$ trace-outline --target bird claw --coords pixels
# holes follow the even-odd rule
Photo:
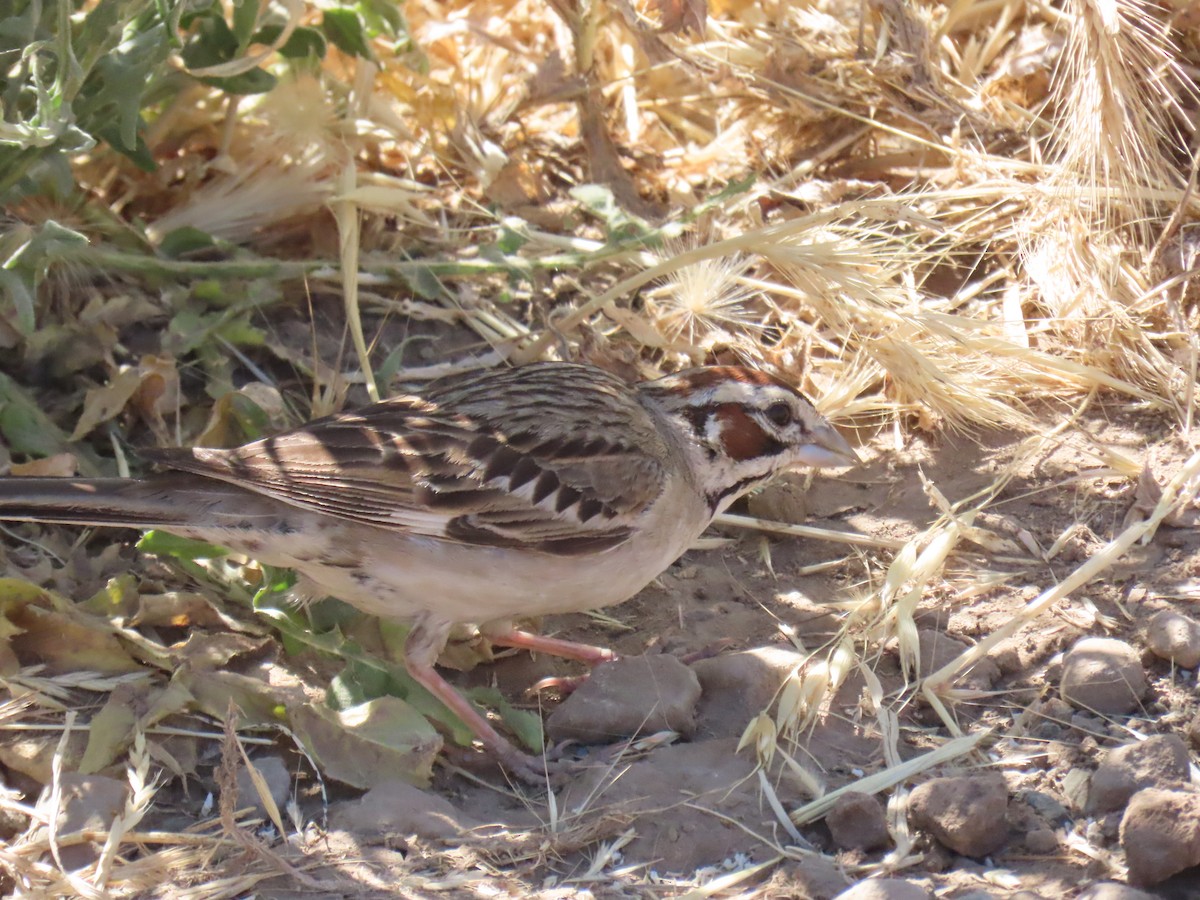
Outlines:
[[[525,691],[526,696],[534,696],[545,691],[555,691],[561,696],[566,696],[574,692],[588,680],[590,673],[585,673],[580,675],[570,676],[548,676],[539,680]]]

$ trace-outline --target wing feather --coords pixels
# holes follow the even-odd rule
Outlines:
[[[623,543],[663,488],[665,445],[649,414],[623,382],[587,366],[546,363],[437,384],[420,396],[400,396],[357,410],[323,418],[296,429],[231,450],[207,449],[160,451],[151,456],[171,468],[219,479],[303,509],[382,528],[470,544],[524,548],[563,555],[593,552]]]

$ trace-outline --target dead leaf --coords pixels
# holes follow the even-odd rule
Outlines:
[[[137,609],[132,615],[132,624],[156,627],[177,627],[222,629],[258,635],[266,633],[266,629],[253,622],[244,622],[224,612],[217,603],[202,593],[190,591],[172,591],[163,593],[142,595]]]
[[[219,720],[223,720],[231,702],[238,711],[239,721],[245,726],[279,725],[283,720],[290,705],[304,702],[305,698],[302,692],[269,683],[265,679],[227,671],[198,668],[184,662],[178,669],[173,680],[178,682],[194,696],[197,709]]]
[[[199,669],[217,669],[228,665],[237,658],[257,654],[273,642],[269,637],[254,638],[246,635],[224,632],[212,633],[200,631],[193,631],[182,646],[176,649],[179,657]]]
[[[140,383],[131,399],[130,404],[151,428],[160,443],[170,443],[171,436],[164,417],[176,413],[180,405],[180,388],[179,377],[174,358],[145,355],[139,362]]]
[[[634,179],[623,165],[604,118],[605,105],[598,90],[592,91],[590,96],[579,103],[581,123],[581,139],[588,156],[590,181],[608,187],[622,208],[642,218],[650,220],[656,219],[664,213],[661,205],[644,199],[638,192]]]
[[[51,783],[54,758],[62,733],[17,733],[0,742],[0,764],[7,769],[18,772],[39,784],[46,785]],[[73,770],[85,750],[87,735],[84,731],[76,729],[70,734],[63,758],[63,768],[68,771]]]
[[[77,771],[84,773],[94,773],[110,766],[130,745],[137,731],[144,731],[166,718],[187,708],[193,701],[191,694],[180,684],[174,682],[164,687],[149,688],[143,683],[119,685],[111,692],[105,706],[92,718],[87,745]]]
[[[141,384],[141,376],[137,368],[127,367],[115,375],[106,386],[89,389],[84,402],[84,407],[76,426],[69,438],[72,442],[79,440],[91,432],[97,426],[118,416],[124,409]]]
[[[10,474],[14,476],[27,477],[70,477],[78,474],[78,461],[75,455],[69,452],[62,452],[51,456],[22,463],[13,463],[10,468]]]
[[[652,5],[658,9],[660,17],[659,30],[665,33],[686,33],[690,31],[704,37],[708,13],[706,0],[651,0]]]
[[[141,671],[142,667],[129,653],[107,618],[91,615],[62,598],[17,579],[0,579],[0,637],[7,632],[11,649],[24,665],[43,664],[51,674],[87,671],[103,674],[121,674]]]

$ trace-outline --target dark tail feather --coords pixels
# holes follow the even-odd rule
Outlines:
[[[168,527],[186,522],[197,509],[188,499],[190,477],[162,476],[139,480],[114,478],[87,479],[42,477],[0,477],[0,520],[140,528]]]

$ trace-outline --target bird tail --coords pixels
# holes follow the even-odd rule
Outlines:
[[[187,499],[187,489],[181,486],[177,475],[169,488],[156,477],[138,480],[116,478],[0,477],[0,520],[82,525],[97,525],[146,529],[160,527],[165,528],[184,523],[196,509]]]

